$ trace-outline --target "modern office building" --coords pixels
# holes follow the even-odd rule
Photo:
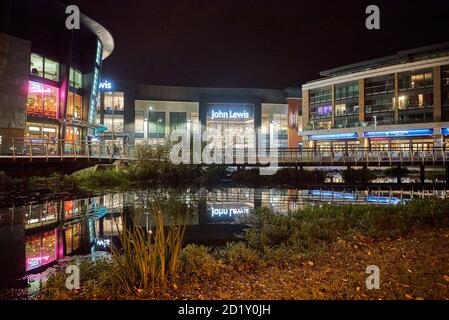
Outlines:
[[[87,137],[96,125],[96,112],[100,74],[102,61],[110,55],[114,48],[114,42],[110,33],[100,24],[81,12],[81,25],[79,30],[70,30],[66,28],[66,4],[55,0],[7,0],[1,2],[0,33],[0,132],[2,153],[11,150],[11,139],[27,137],[37,139],[44,138],[52,140],[63,139],[76,142]],[[50,145],[50,152],[57,152],[61,150],[52,150]]]
[[[255,129],[261,129],[264,134],[269,133],[270,123],[278,128],[281,147],[298,147],[300,140],[297,129],[302,127],[301,118],[301,101],[299,88],[291,88],[284,90],[263,89],[180,87],[139,85],[130,82],[105,79],[100,82],[100,94],[97,115],[97,125],[104,125],[104,131],[97,135],[105,140],[115,140],[119,141],[127,140],[131,143],[141,143],[145,141],[150,143],[164,142],[173,129],[186,128],[192,123],[199,120],[203,128],[214,128],[222,131],[226,129],[234,130]]]
[[[315,148],[378,148],[382,149],[391,148],[422,150],[433,147],[439,147],[449,142],[449,43],[436,45],[399,52],[393,55],[337,68],[319,73],[323,78],[309,82],[302,86],[302,113],[304,126],[302,134],[304,146]]]

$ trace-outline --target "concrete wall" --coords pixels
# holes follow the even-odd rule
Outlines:
[[[31,42],[0,33],[0,136],[2,136],[2,152],[6,152],[9,149],[8,142],[12,137],[24,137],[26,122],[26,106],[28,90],[28,84],[30,65]]]

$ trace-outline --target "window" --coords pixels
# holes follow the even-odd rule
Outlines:
[[[428,107],[432,107],[433,105],[433,93],[419,93],[417,94],[403,95],[398,97],[398,106],[399,110],[411,109],[415,109]]]
[[[385,75],[387,76],[382,76],[371,78],[367,78],[365,81],[365,91],[366,95],[373,95],[378,94],[393,93],[394,91],[394,75]]]
[[[70,69],[70,86],[76,89],[82,88],[83,86],[83,77],[81,72],[75,69],[71,68]]]
[[[45,58],[44,63],[44,77],[47,79],[55,81],[59,81],[59,63],[55,61]]]
[[[123,133],[124,131],[124,116],[122,115],[105,114],[104,119],[104,124],[108,129],[109,132],[116,133]]]
[[[79,95],[72,92],[69,92],[68,98],[67,119],[81,119],[82,117],[82,97]]]
[[[358,82],[353,82],[349,83],[339,84],[335,86],[335,99],[337,100],[350,99],[358,98],[359,94],[359,89]]]
[[[138,137],[143,138],[144,134],[144,112],[142,111],[136,111],[135,114],[135,129],[136,137]]]
[[[311,90],[310,92],[309,101],[310,99],[310,104],[316,104],[330,102],[332,101],[331,87],[323,87],[325,88],[320,88]]]
[[[150,111],[149,114],[149,138],[164,138],[165,136],[165,123],[166,125],[165,116],[165,112],[158,112]]]
[[[447,65],[445,66],[443,66],[442,69],[441,81],[442,85],[449,85],[449,66]]]
[[[407,90],[423,88],[431,87],[433,84],[433,80],[432,69],[428,69],[424,70],[421,70],[409,72],[404,72],[399,74],[399,90]]]
[[[50,86],[30,81],[29,84],[29,89],[27,103],[27,114],[37,116],[43,116],[51,118],[56,118],[59,102],[58,89]]]
[[[112,111],[110,112],[117,111],[123,111],[124,109],[124,93],[122,92],[107,92],[105,93],[104,94],[104,103],[105,111]]]
[[[186,130],[187,116],[186,112],[170,112],[170,131],[177,130],[175,129]]]
[[[31,75],[39,77],[43,77],[50,80],[59,82],[60,78],[60,72],[59,67],[60,69],[59,63],[53,60],[34,53],[31,54],[30,73]]]
[[[44,71],[44,60],[42,56],[35,54],[31,54],[31,58],[30,73],[32,75],[40,77],[43,77]]]

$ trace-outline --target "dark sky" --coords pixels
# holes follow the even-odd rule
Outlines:
[[[389,0],[385,1],[371,0],[220,0],[73,0],[81,9],[103,24],[111,31],[116,43],[115,51],[104,63],[103,74],[114,79],[133,80],[141,84],[195,86],[280,88],[299,86],[304,82],[318,78],[320,71],[352,63],[396,53],[397,51],[445,41],[449,41],[449,0]],[[381,13],[381,30],[370,31],[365,28],[365,7],[370,4],[379,5]]]

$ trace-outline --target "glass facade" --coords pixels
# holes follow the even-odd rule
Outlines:
[[[449,121],[449,66],[447,65],[442,67],[441,72],[441,82],[442,86],[441,90],[442,90],[441,94],[442,112],[442,120],[445,121]]]
[[[323,87],[325,88],[314,89],[310,91],[309,102],[310,100],[310,112],[309,110],[310,125],[313,130],[326,129],[330,129],[332,126],[332,87]]]
[[[366,121],[380,125],[394,124],[394,74],[389,75],[365,79],[365,103]]]
[[[335,85],[335,99],[336,103],[335,108],[335,127],[339,128],[354,127],[358,126],[359,122],[359,88],[358,81],[351,82]]]

